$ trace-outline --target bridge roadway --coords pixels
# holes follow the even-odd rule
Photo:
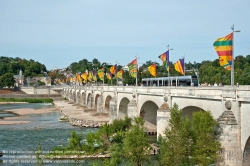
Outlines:
[[[225,163],[229,165],[250,165],[245,161],[240,160],[241,155],[245,154],[244,152],[250,153],[250,101],[250,86],[230,87],[229,86],[225,87],[151,87],[117,86],[69,86],[63,88],[62,95],[69,100],[81,105],[94,109],[99,113],[109,113],[111,121],[118,118],[142,116],[150,130],[157,130],[158,135],[163,133],[164,129],[168,126],[168,120],[170,116],[169,108],[175,103],[183,110],[183,115],[191,116],[193,112],[201,110],[206,111],[210,111],[215,119],[219,122],[220,126],[217,130],[218,132],[218,140],[219,138],[225,151]],[[228,156],[233,156],[238,155],[236,160],[228,159]],[[247,154],[248,160],[248,162],[250,161],[250,156]]]

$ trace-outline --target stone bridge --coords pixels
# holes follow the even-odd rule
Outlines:
[[[120,86],[71,86],[63,88],[63,92],[62,95],[72,102],[95,110],[99,113],[108,113],[110,117],[110,121],[127,116],[132,118],[138,116],[142,116],[145,121],[145,125],[148,131],[153,132],[157,132],[158,135],[163,133],[164,129],[168,126],[168,121],[170,117],[169,107],[172,107],[175,102],[183,111],[183,114],[191,117],[192,113],[201,110],[206,111],[210,111],[215,119],[219,122],[220,126],[218,129],[220,139],[224,152],[225,164],[232,165],[250,165],[250,155],[246,152],[250,153],[250,86],[232,87],[142,87]],[[249,159],[247,161],[242,162],[242,157]]]

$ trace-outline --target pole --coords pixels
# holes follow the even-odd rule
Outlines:
[[[185,55],[183,56],[184,64],[184,70],[183,68],[184,72],[184,77],[185,75]]]
[[[232,41],[232,57],[231,72],[231,85],[233,88],[234,84],[234,23],[232,27],[233,32]]]
[[[136,59],[136,87],[138,86],[138,61],[137,60],[140,59],[136,56],[135,55]]]
[[[103,86],[104,88],[104,84],[105,72],[105,64],[103,68],[104,69],[103,74],[104,72],[103,81]]]
[[[169,69],[170,67],[168,63],[168,69],[167,67],[168,73],[168,86],[170,86],[170,76]],[[169,45],[167,46],[168,50],[168,56],[169,54]],[[167,59],[167,63],[169,60],[169,59]],[[167,57],[169,58],[169,56]]]
[[[116,60],[116,70],[115,72],[117,84],[118,87],[118,82],[117,73],[118,65],[117,64],[118,64]]]

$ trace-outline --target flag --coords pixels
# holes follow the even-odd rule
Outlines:
[[[88,75],[88,81],[91,82],[92,80],[92,72],[89,72]]]
[[[166,67],[169,72],[169,50],[167,51],[159,56],[159,57],[162,61],[162,65]]]
[[[176,71],[181,73],[181,74],[185,75],[185,71],[183,70],[185,70],[184,65],[184,59],[179,59],[174,65]]]
[[[231,70],[232,61],[233,55],[232,56],[233,44],[232,46],[233,40],[233,33],[231,33],[225,37],[219,38],[215,41],[213,45],[219,57],[219,60],[220,66],[224,67],[227,70]]]
[[[98,77],[101,78],[99,79],[103,81],[104,79],[104,68],[102,68],[97,71],[98,75]]]
[[[78,82],[82,82],[82,80],[80,74],[76,73],[76,78]]]
[[[110,68],[110,72],[114,75],[116,74],[117,69],[117,65],[118,64],[114,65]]]
[[[132,77],[136,78],[137,74],[137,59],[134,59],[133,61],[128,64],[129,72]]]
[[[85,73],[87,72],[83,73],[81,77],[82,77],[85,83],[87,82],[87,73]]]
[[[123,70],[121,70],[117,72],[117,77],[121,79],[123,78]]]
[[[108,79],[111,80],[112,78],[112,74],[110,73],[106,73]]]
[[[92,70],[92,79],[95,81],[97,81],[96,71],[94,70]]]
[[[155,78],[156,76],[156,64],[152,64],[152,65],[148,67],[148,70],[152,76],[153,75]]]

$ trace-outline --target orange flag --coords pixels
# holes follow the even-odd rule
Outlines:
[[[152,64],[152,65],[148,67],[148,70],[152,76],[156,77],[156,64]]]

